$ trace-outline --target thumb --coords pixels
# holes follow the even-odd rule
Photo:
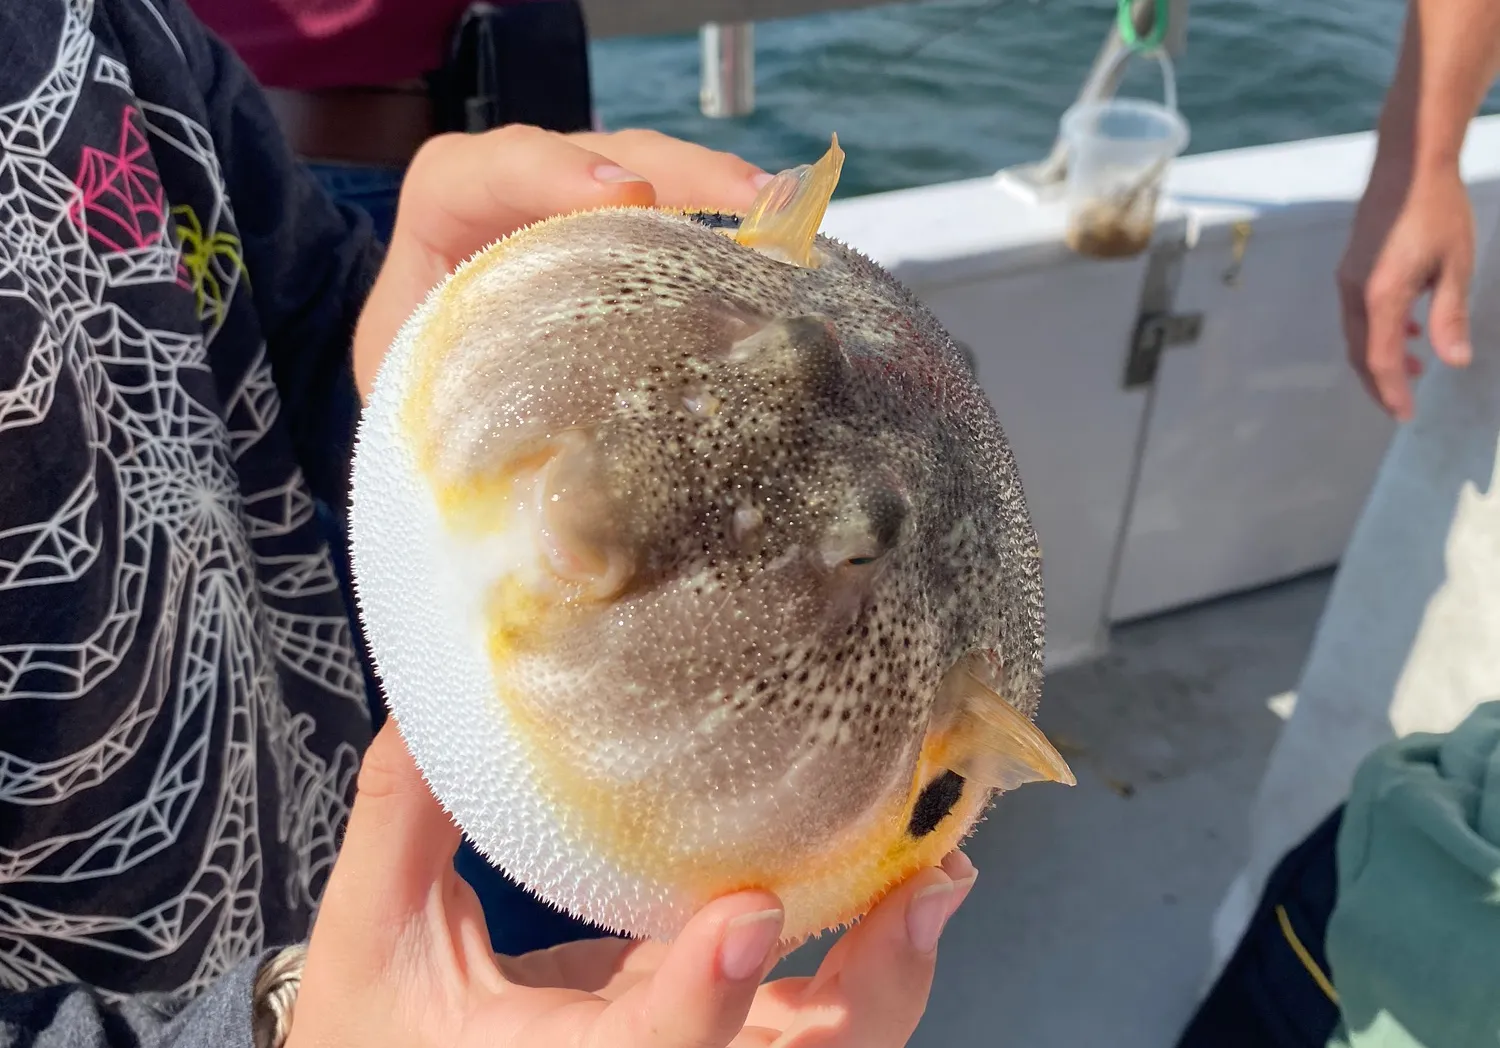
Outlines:
[[[1450,260],[1441,270],[1433,292],[1429,313],[1429,327],[1431,342],[1438,358],[1452,367],[1466,367],[1472,358],[1468,303],[1470,287],[1469,267]]]
[[[334,867],[314,931],[314,948],[321,934],[335,933],[348,963],[378,963],[394,954],[397,941],[413,918],[424,911],[434,890],[454,876],[452,863],[460,841],[460,831],[439,804],[417,768],[395,724],[390,718],[365,753],[344,840]]]
[[[403,1042],[398,990],[424,991],[422,972],[410,969],[412,932],[433,897],[456,879],[451,863],[460,837],[424,783],[393,724],[389,721],[366,752],[343,844],[337,857],[314,924],[287,1047],[355,1045]]]
[[[527,125],[509,125],[481,134],[450,134],[430,139],[415,156],[403,183],[392,247],[409,238],[451,267],[490,243],[523,226],[557,214],[610,206],[651,206],[657,197],[648,178],[562,135]]]
[[[624,1048],[717,1048],[733,1042],[742,1030],[760,984],[774,962],[785,915],[778,897],[765,891],[748,890],[715,900],[697,913],[667,950],[656,973],[610,1005],[601,1016],[598,1043]],[[537,1040],[538,1045],[558,1043],[550,1038]]]
[[[393,235],[384,263],[359,318],[354,341],[354,369],[360,395],[368,396],[380,362],[399,329],[432,288],[463,260],[524,226],[556,214],[613,206],[651,206],[657,198],[647,178],[558,134],[525,125],[510,125],[481,134],[446,134],[428,140],[416,154],[404,178]]]

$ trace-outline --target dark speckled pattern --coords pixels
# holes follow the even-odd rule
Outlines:
[[[584,728],[567,741],[570,762],[605,775],[617,770],[620,739],[644,741],[638,759],[650,763],[652,737],[671,741],[676,789],[732,794],[776,788],[817,752],[815,785],[828,799],[804,817],[808,845],[843,826],[893,785],[905,790],[944,675],[964,653],[985,649],[1003,665],[1006,698],[1025,714],[1034,713],[1040,684],[1044,612],[1039,552],[1010,449],[963,355],[926,307],[884,271],[846,246],[820,237],[821,266],[801,269],[744,249],[718,231],[736,226],[735,218],[629,209],[592,212],[529,229],[462,290],[463,322],[445,328],[441,374],[424,409],[444,474],[469,478],[499,470],[566,431],[585,439],[564,457],[562,499],[578,498],[571,540],[626,553],[634,568],[628,586],[611,605],[549,625],[545,668],[516,678],[538,707]],[[651,701],[627,701],[575,682],[621,681]],[[682,738],[692,737],[691,761],[683,761]]]

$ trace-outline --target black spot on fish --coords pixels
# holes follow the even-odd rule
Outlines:
[[[918,797],[907,829],[908,835],[914,839],[919,839],[933,832],[942,821],[952,810],[962,795],[965,783],[963,777],[950,770],[928,783]]]

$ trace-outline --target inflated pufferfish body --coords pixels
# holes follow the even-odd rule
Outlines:
[[[546,220],[482,251],[437,288],[403,328],[380,371],[360,427],[354,471],[352,554],[362,618],[394,717],[435,793],[487,857],[551,903],[612,930],[670,938],[703,903],[730,890],[763,886],[783,898],[789,941],[855,919],[895,884],[956,846],[997,791],[1040,779],[1073,782],[1065,763],[1032,723],[1042,674],[1043,608],[1040,555],[1014,462],[993,412],[956,346],[922,304],[870,260],[816,233],[842,162],[837,143],[819,164],[779,175],[746,218],[617,208]]]

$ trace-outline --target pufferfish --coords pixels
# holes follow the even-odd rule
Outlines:
[[[406,322],[380,368],[357,432],[350,537],[359,608],[391,712],[433,792],[486,858],[550,904],[614,932],[669,939],[711,898],[748,887],[775,891],[783,903],[789,942],[856,920],[897,883],[941,858],[971,832],[995,794],[1033,781],[1075,782],[1064,760],[1033,723],[1041,686],[1044,622],[1040,550],[1009,444],[962,351],[916,297],[865,256],[817,233],[843,163],[836,137],[822,160],[777,175],[744,216],[647,208],[600,209],[544,220],[491,245],[450,273]]]

